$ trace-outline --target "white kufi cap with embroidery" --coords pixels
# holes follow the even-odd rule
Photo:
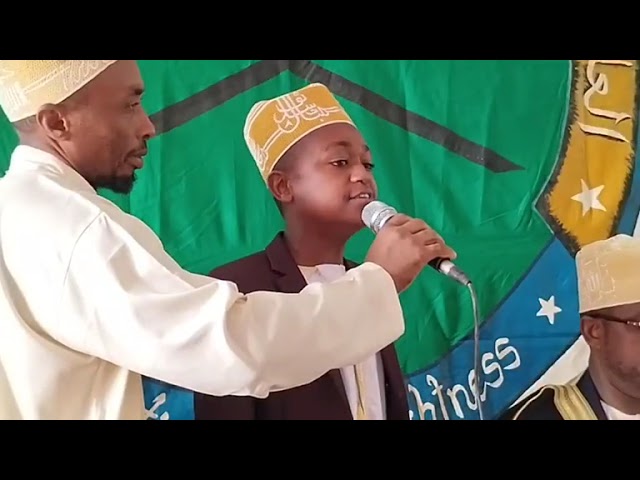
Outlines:
[[[626,235],[620,234],[608,239],[594,242],[583,247],[576,256],[580,313],[588,312],[616,306],[640,303],[640,239]]]
[[[35,115],[44,104],[57,104],[65,100],[92,80],[117,60],[0,60],[0,106],[10,121],[15,122]]]

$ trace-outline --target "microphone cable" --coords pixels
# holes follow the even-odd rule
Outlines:
[[[470,291],[474,322],[474,333],[473,337],[474,347],[474,355],[473,368],[475,379],[475,389],[476,405],[480,420],[484,420],[484,415],[481,394],[481,377],[480,373],[481,369],[480,336],[480,319],[478,302],[475,290],[470,279],[450,261],[443,259],[437,259],[435,263],[430,263],[436,270],[463,285]],[[361,216],[364,224],[376,234],[381,230],[388,220],[398,213],[396,209],[380,201],[375,200],[364,206]]]
[[[481,368],[480,337],[480,319],[478,302],[475,290],[471,281],[468,281],[466,285],[467,288],[470,293],[474,320],[474,333],[473,337],[474,349],[474,361],[475,389],[476,403],[480,421],[484,419],[484,415],[481,394],[481,378],[480,374]]]

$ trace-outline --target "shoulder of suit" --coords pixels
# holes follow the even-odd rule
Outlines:
[[[246,276],[247,272],[250,271],[254,272],[259,276],[261,271],[270,271],[269,262],[265,251],[263,250],[233,261],[226,263],[215,268],[209,273],[209,276],[222,280],[234,281],[240,277]]]
[[[531,394],[507,410],[499,419],[502,420],[560,420],[562,419],[555,405],[555,390],[553,386],[544,386]]]

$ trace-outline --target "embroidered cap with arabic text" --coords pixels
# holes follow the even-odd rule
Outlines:
[[[72,95],[96,77],[117,60],[0,60],[0,106],[11,123],[36,115],[41,106],[47,104],[58,104]]]
[[[278,97],[256,103],[251,109],[247,117],[244,128],[244,138],[265,182],[276,164],[289,149],[302,138],[321,127],[337,123],[345,123],[356,126],[344,109],[326,86],[319,83],[314,83],[300,89]]]
[[[597,241],[583,247],[576,255],[576,262],[578,282],[579,304],[580,313],[629,304],[640,303],[640,290],[638,286],[640,278],[640,239],[621,234],[605,240]]]

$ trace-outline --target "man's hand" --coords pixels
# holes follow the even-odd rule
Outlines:
[[[422,220],[414,219],[402,214],[395,214],[378,233],[366,257],[366,261],[374,263],[385,269],[392,277],[399,293],[408,288],[423,269],[432,260],[436,258],[455,259],[457,255],[453,250],[444,243],[443,239]]]

